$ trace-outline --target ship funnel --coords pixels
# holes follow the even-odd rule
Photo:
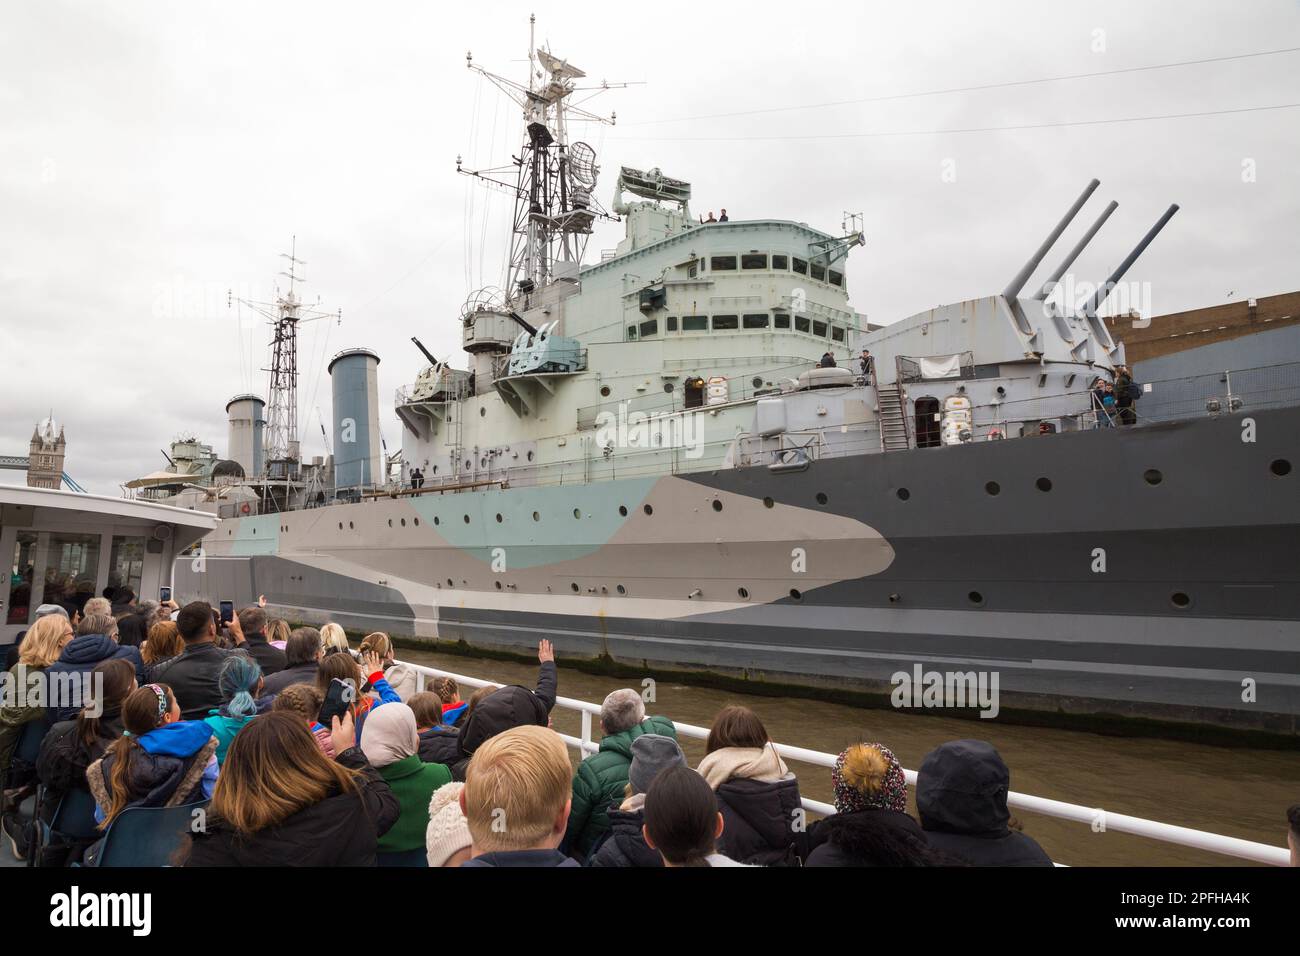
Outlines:
[[[263,428],[265,424],[265,402],[259,395],[243,394],[233,398],[227,403],[228,429],[227,458],[239,463],[248,478],[259,476],[263,473]]]
[[[1078,257],[1118,206],[1117,201],[1111,201],[1099,217],[1079,241],[1059,266],[1049,277],[1035,299],[1042,300],[1047,298]]]
[[[352,348],[336,354],[328,365],[332,388],[333,438],[335,465],[335,484],[337,489],[360,489],[384,483],[384,474],[378,416],[377,354],[366,348]]]
[[[1027,263],[1021,269],[1003,292],[1004,299],[1015,300],[1032,274],[1091,195],[1099,185],[1099,180],[1093,178],[1075,202]]]
[[[1120,264],[1102,286],[1097,291],[1084,309],[1084,316],[1095,317],[1101,305],[1130,268],[1179,209],[1178,204],[1171,204],[1159,220],[1155,223],[1138,244]]]

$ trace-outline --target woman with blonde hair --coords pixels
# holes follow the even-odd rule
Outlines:
[[[416,672],[406,665],[395,662],[394,646],[389,636],[383,632],[372,632],[362,641],[359,652],[363,657],[368,653],[377,655],[380,660],[385,678],[401,700],[407,701],[418,692],[418,678]]]
[[[32,674],[43,672],[58,660],[64,647],[73,639],[74,633],[69,618],[62,614],[52,613],[39,618],[26,633],[20,647],[18,661],[10,671],[7,680],[11,687],[28,687]],[[33,700],[28,700],[26,694],[14,695],[16,701],[0,706],[0,774],[8,771],[13,753],[25,725],[30,721],[45,718],[44,695],[32,695]]]
[[[280,650],[285,650],[287,642],[291,633],[291,629],[288,623],[282,619],[273,619],[267,623],[266,631],[268,643]]]
[[[395,823],[401,810],[392,790],[353,743],[352,717],[335,718],[331,730],[338,758],[331,760],[324,755],[299,715],[289,711],[274,711],[251,722],[232,741],[209,808],[206,828],[193,836],[187,866],[376,866],[378,841]]]
[[[344,629],[336,623],[331,622],[324,625],[320,631],[324,652],[326,656],[338,653],[345,653],[351,655],[351,649]]]
[[[155,665],[179,655],[184,652],[184,643],[180,636],[177,624],[173,621],[167,620],[154,624],[149,630],[147,639],[141,648],[142,659],[147,666]]]

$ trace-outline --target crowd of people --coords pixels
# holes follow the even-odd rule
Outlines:
[[[536,685],[484,686],[466,698],[451,678],[420,679],[413,669],[396,661],[389,636],[373,632],[354,649],[340,626],[287,628],[253,605],[224,623],[206,602],[193,602],[150,624],[140,644],[122,643],[122,618],[90,605],[77,625],[57,610],[41,615],[20,643],[19,663],[31,670],[89,675],[87,699],[0,711],[0,767],[7,779],[4,831],[16,856],[28,856],[36,830],[74,790],[89,796],[93,810],[91,836],[40,841],[40,865],[99,862],[115,819],[135,808],[204,807],[203,820],[175,851],[172,863],[191,866],[338,865],[435,867],[962,866],[1052,866],[1052,860],[1008,812],[1009,769],[992,744],[977,740],[948,741],[926,755],[918,771],[912,816],[904,771],[887,745],[857,742],[840,753],[830,773],[836,814],[811,822],[803,807],[798,779],[782,759],[757,713],[742,706],[726,706],[713,719],[702,760],[690,767],[670,717],[648,714],[641,693],[627,688],[611,692],[601,704],[599,749],[574,767],[563,739],[550,726],[559,681],[552,646],[541,640]],[[31,768],[17,765],[14,742],[30,724],[44,733]],[[34,819],[26,819],[18,805],[37,783],[43,788]],[[1293,861],[1300,845],[1300,806],[1288,816]]]

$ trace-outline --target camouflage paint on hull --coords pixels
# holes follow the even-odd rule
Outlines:
[[[1005,704],[1215,720],[1295,731],[1300,693],[1300,476],[1273,474],[1273,461],[1300,463],[1300,408],[1255,412],[1255,442],[1242,442],[1242,416],[816,461],[805,472],[781,474],[755,467],[664,478],[390,499],[224,523],[208,540],[207,573],[195,577],[179,562],[177,587],[213,599],[249,600],[258,593],[300,617],[517,650],[548,635],[562,652],[817,683],[878,687],[898,670],[997,670]]]

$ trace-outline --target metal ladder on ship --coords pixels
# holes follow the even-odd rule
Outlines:
[[[897,450],[907,450],[910,446],[909,430],[901,388],[898,384],[876,385],[881,447],[882,452]]]

